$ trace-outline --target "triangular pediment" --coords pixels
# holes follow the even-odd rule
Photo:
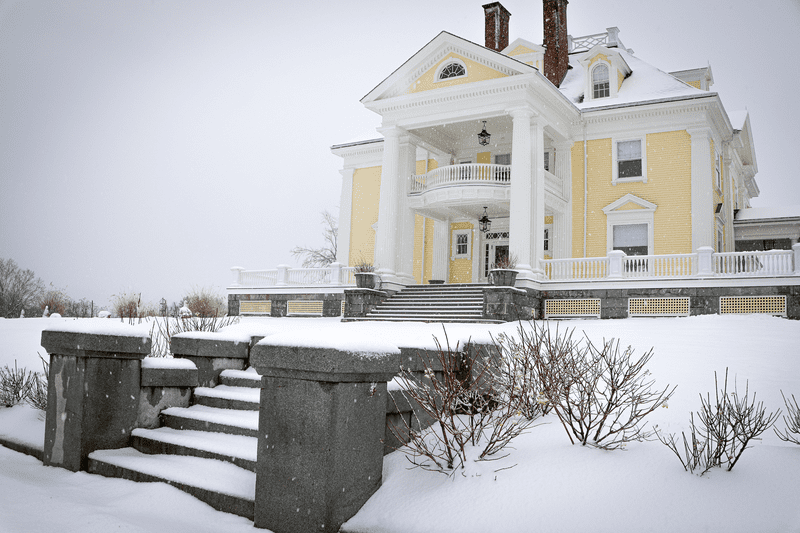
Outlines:
[[[615,212],[636,210],[645,211],[656,211],[657,205],[632,194],[628,193],[622,197],[603,208],[604,213],[607,214]]]
[[[514,59],[446,32],[442,32],[410,58],[362,99],[362,103],[367,103],[412,93],[440,89],[467,83],[471,83],[535,72],[534,68]],[[443,68],[452,63],[460,65],[464,68],[464,74],[445,79],[440,79],[440,74]]]
[[[593,47],[580,56],[579,61],[584,67],[589,67],[598,60],[602,60],[615,65],[625,75],[630,74],[631,68],[616,48],[611,48],[598,44]]]

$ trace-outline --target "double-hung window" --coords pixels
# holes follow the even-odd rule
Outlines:
[[[622,251],[627,255],[648,255],[648,225],[646,224],[621,224],[613,226],[613,249]]]
[[[644,150],[644,137],[637,139],[615,140],[613,147],[613,173],[612,182],[639,181],[647,182],[646,169],[646,159]]]
[[[593,99],[596,99],[610,96],[609,71],[607,65],[600,63],[592,71],[592,83]]]
[[[452,255],[451,259],[456,259],[471,258],[471,238],[472,230],[465,229],[463,230],[454,230],[452,236]]]
[[[635,140],[633,141],[622,141],[617,143],[617,154],[618,178],[642,177],[641,140]]]

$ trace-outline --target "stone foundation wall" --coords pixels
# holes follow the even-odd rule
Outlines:
[[[601,300],[601,319],[628,318],[628,298],[690,297],[690,315],[718,314],[720,297],[727,296],[786,296],[787,304],[787,318],[800,319],[800,285],[778,285],[771,286],[723,287],[695,287],[595,289],[553,290],[538,291],[541,297],[537,316],[544,316],[544,301],[548,299],[580,299],[597,298]],[[534,290],[528,289],[529,293]]]
[[[276,317],[284,317],[288,315],[288,301],[322,301],[323,305],[322,314],[323,317],[334,317],[341,316],[342,302],[345,296],[341,293],[310,293],[306,294],[228,294],[228,315],[233,316],[239,316],[240,301],[251,301],[264,302],[269,301],[271,304],[271,311],[269,316]]]

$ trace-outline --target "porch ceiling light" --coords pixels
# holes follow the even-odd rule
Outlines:
[[[483,123],[483,130],[478,135],[478,141],[481,146],[487,146],[490,142],[491,135],[486,131],[486,121],[482,121]]]
[[[479,228],[481,232],[485,233],[490,231],[491,225],[491,221],[488,216],[487,207],[484,207],[484,213],[482,217],[478,220],[479,224]]]

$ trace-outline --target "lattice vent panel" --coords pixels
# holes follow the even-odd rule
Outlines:
[[[307,315],[323,315],[323,301],[293,300],[289,300],[287,303],[287,314],[290,315],[302,314]]]
[[[746,296],[726,297],[720,297],[720,314],[745,314],[756,313],[786,316],[787,312],[787,303],[786,296]]]
[[[690,312],[690,297],[657,297],[655,298],[628,298],[628,312],[629,316],[689,316]]]
[[[271,314],[271,301],[267,300],[261,300],[259,301],[239,301],[239,312],[241,314],[263,314],[267,315]]]
[[[554,317],[577,317],[582,316],[599,318],[601,311],[601,299],[560,299],[558,300],[545,300],[545,318]]]

